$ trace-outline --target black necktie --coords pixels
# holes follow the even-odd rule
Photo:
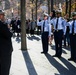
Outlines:
[[[43,31],[44,33],[45,22],[44,20],[43,27]]]
[[[75,21],[74,19],[72,26],[72,34],[74,34],[74,25]]]
[[[58,24],[58,19],[57,17],[56,28],[57,30]]]

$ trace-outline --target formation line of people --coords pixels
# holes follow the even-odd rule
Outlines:
[[[73,12],[72,15],[72,19],[71,20],[69,19],[68,21],[67,14],[65,19],[65,17],[63,18],[61,14],[62,14],[60,10],[56,11],[57,12],[54,11],[53,10],[49,16],[47,13],[44,13],[44,17],[42,21],[39,22],[40,17],[38,18],[37,25],[40,26],[41,26],[42,34],[42,38],[41,36],[42,40],[42,45],[43,51],[40,53],[45,54],[49,53],[48,52],[48,43],[49,45],[48,40],[50,40],[52,38],[53,39],[54,37],[55,47],[55,55],[52,56],[55,57],[61,58],[62,52],[62,41],[65,37],[66,34],[67,36],[67,29],[68,31],[68,38],[69,36],[68,47],[70,44],[71,53],[71,57],[67,60],[76,62],[76,45],[75,47],[76,43],[76,12]],[[69,27],[69,31],[68,29]]]

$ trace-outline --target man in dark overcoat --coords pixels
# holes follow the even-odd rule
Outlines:
[[[11,59],[12,51],[13,51],[12,44],[11,40],[12,34],[10,31],[10,29],[9,29],[7,24],[5,24],[4,19],[4,12],[0,11],[0,75],[9,75],[11,63]]]

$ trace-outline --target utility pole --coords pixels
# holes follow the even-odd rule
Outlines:
[[[25,8],[26,0],[21,0],[21,50],[27,50],[26,37],[26,25],[25,20],[26,22],[26,17],[25,16],[26,12]]]

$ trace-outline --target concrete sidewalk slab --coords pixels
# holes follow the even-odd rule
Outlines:
[[[14,49],[12,56],[12,62],[11,66],[10,75],[75,75],[76,73],[76,63],[71,61],[70,62],[67,60],[70,56],[70,50],[68,49],[63,48],[63,52],[62,57],[63,58],[59,59],[51,56],[55,54],[55,50],[53,49],[55,49],[54,45],[54,41],[53,40],[53,44],[52,48],[49,44],[49,50],[48,54],[45,55],[40,53],[42,51],[41,36],[38,36],[37,35],[30,37],[29,35],[27,38],[27,43],[28,51],[22,51],[20,50],[21,46],[21,41],[20,43],[21,38],[12,38],[13,45]]]

